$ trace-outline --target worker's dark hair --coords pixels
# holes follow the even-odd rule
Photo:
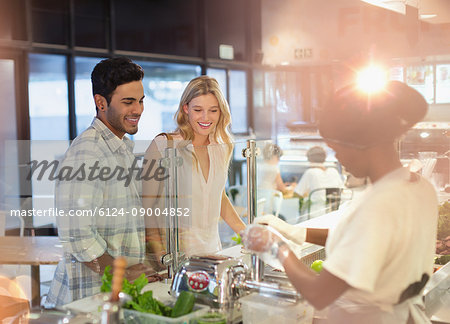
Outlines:
[[[354,85],[344,87],[333,94],[319,114],[319,130],[322,137],[331,139],[345,143],[349,143],[362,146],[370,146],[385,142],[393,141],[408,130],[415,124],[424,118],[428,109],[428,105],[422,95],[414,89],[399,81],[390,81],[383,90],[375,94],[371,94],[362,91]]]

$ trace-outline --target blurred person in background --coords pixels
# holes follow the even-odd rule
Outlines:
[[[284,195],[288,196],[292,194],[295,184],[287,183],[284,182],[281,176],[279,165],[280,158],[283,154],[282,150],[277,144],[269,143],[264,146],[263,152],[263,162],[258,165],[258,176],[257,183],[259,188],[270,189],[281,191]]]
[[[314,146],[307,150],[307,158],[310,163],[310,167],[303,174],[294,191],[301,196],[307,197],[311,191],[320,188],[340,188],[344,186],[344,180],[335,167],[326,167],[324,163],[326,159],[327,154],[324,148],[320,146]]]

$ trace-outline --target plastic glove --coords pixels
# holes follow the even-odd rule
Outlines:
[[[285,270],[282,263],[287,255],[279,255],[278,249],[281,244],[287,244],[276,230],[270,227],[256,224],[253,224],[246,227],[246,228],[241,234],[243,243],[245,248],[255,253],[266,263],[277,269]]]
[[[285,222],[279,218],[272,215],[266,215],[260,216],[255,218],[254,223],[259,224],[268,225],[276,230],[282,235],[293,242],[300,245],[304,243],[306,238],[306,228],[298,226],[291,225]]]

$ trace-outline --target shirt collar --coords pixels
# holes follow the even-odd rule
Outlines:
[[[94,129],[98,131],[112,152],[114,152],[118,150],[122,147],[132,152],[134,148],[134,142],[130,140],[126,135],[121,139],[112,132],[101,120],[95,117],[91,125]]]
[[[411,176],[411,173],[407,167],[400,167],[394,170],[393,170],[384,176],[374,183],[374,185],[381,184],[388,182],[392,180],[400,179],[405,180],[409,180]]]

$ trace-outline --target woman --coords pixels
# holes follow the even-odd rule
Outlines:
[[[280,191],[284,194],[288,195],[292,193],[293,187],[290,183],[285,183],[281,176],[279,165],[278,165],[283,152],[277,144],[269,143],[265,145],[263,151],[263,155],[264,161],[258,167],[258,187],[265,189],[271,189]]]
[[[319,116],[319,131],[326,142],[336,153],[336,158],[356,177],[369,177],[372,184],[362,196],[345,209],[337,226],[330,230],[293,227],[273,218],[263,220],[271,226],[252,225],[244,236],[245,246],[249,249],[276,257],[283,265],[290,280],[303,297],[317,309],[328,307],[328,323],[362,323],[371,324],[430,323],[422,310],[421,292],[432,272],[438,212],[438,202],[434,188],[427,180],[403,167],[396,149],[396,139],[424,117],[427,110],[427,103],[417,91],[398,81],[390,81],[382,92],[369,94],[362,92],[354,86],[348,86],[336,92]],[[323,264],[323,271],[318,275],[301,263],[271,228],[272,227],[298,243],[305,240],[312,243],[325,245],[327,257]]]
[[[225,193],[225,187],[232,150],[232,139],[228,130],[231,120],[229,107],[215,79],[207,76],[200,76],[190,81],[183,93],[175,116],[178,127],[174,133],[156,137],[147,151],[147,160],[153,160],[161,156],[167,146],[172,145],[177,148],[177,152],[183,159],[183,163],[178,171],[179,195],[179,206],[187,217],[179,217],[180,237],[181,250],[188,255],[204,253],[213,253],[221,250],[221,244],[218,229],[219,216],[237,233],[244,229],[245,225],[239,217]],[[159,230],[165,227],[165,220],[160,220],[150,217],[150,229],[147,230],[152,252],[161,255],[165,249],[162,241],[163,233]],[[155,208],[154,199],[148,199],[155,194],[156,187],[161,189],[160,183],[146,180],[143,184],[144,200],[144,207]]]

